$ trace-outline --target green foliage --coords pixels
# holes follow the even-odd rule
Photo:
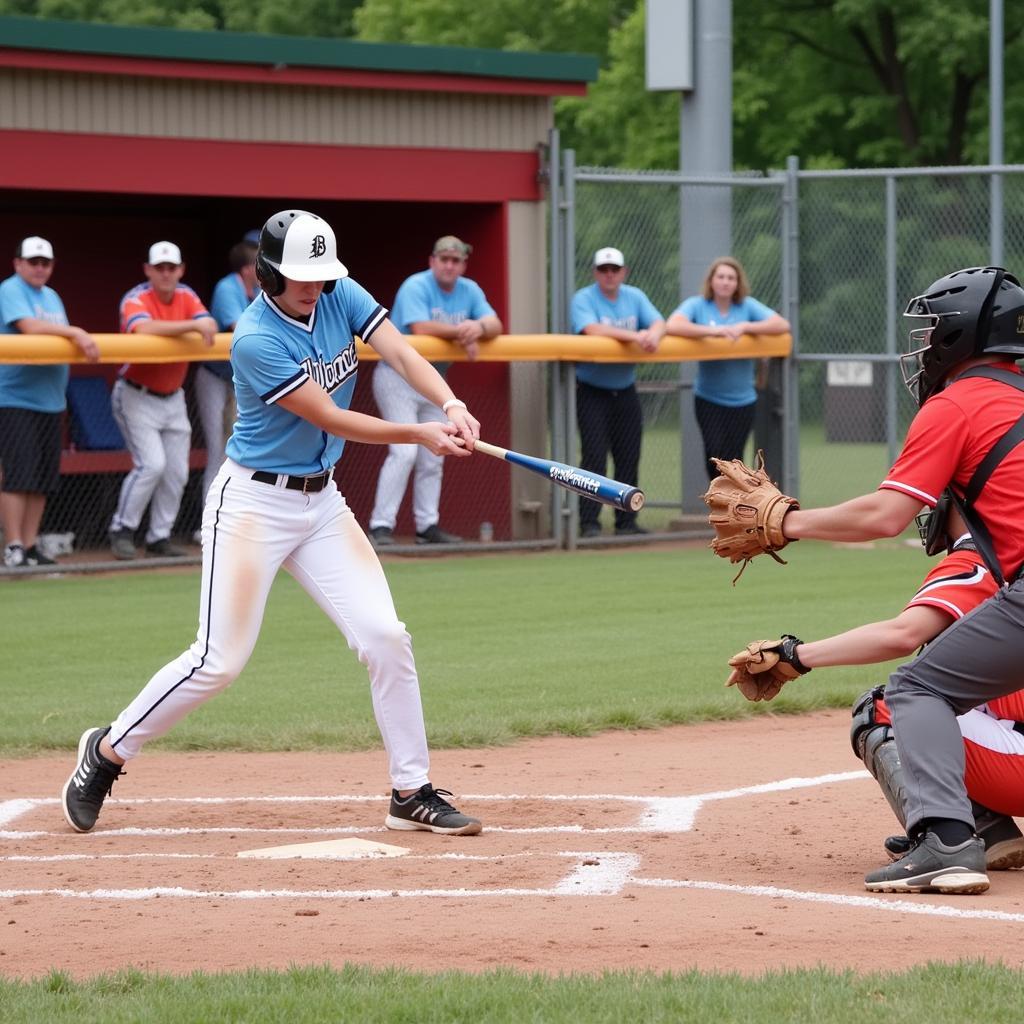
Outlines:
[[[740,168],[780,167],[791,153],[807,167],[892,166],[988,161],[988,0],[748,0],[733,4],[733,161]],[[221,0],[0,0],[0,13],[117,24],[358,38],[362,40],[527,51],[588,53],[599,57],[603,69],[585,98],[562,98],[556,102],[556,122],[581,164],[672,169],[678,166],[679,97],[671,93],[648,93],[644,86],[644,3],[638,0],[377,0]],[[1024,161],[1024,84],[1011,72],[1024,58],[1024,4],[1005,4],[1005,149],[1008,162]]]
[[[0,0],[0,14],[26,15],[44,18],[118,25],[160,27],[193,30],[224,30],[273,34],[327,37],[349,37],[352,33],[352,15],[360,0],[293,0],[285,5],[273,0]]]

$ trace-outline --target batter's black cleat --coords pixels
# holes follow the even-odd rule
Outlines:
[[[986,856],[986,869],[997,871],[1024,868],[1024,835],[1012,818],[975,805],[976,833],[984,841]],[[897,859],[909,851],[911,843],[906,835],[893,835],[884,840],[884,848],[891,860]]]
[[[109,727],[87,729],[80,739],[78,750],[78,762],[74,771],[65,784],[62,793],[62,802],[65,819],[77,832],[88,832],[94,827],[105,798],[110,794],[113,784],[124,772],[121,766],[108,760],[99,753],[99,743],[109,731]]]
[[[393,789],[388,814],[385,820],[386,827],[393,830],[425,830],[440,834],[459,835],[479,834],[482,829],[481,821],[462,814],[443,798],[454,795],[448,790],[435,789],[428,783],[410,796],[403,798]]]
[[[945,894],[978,894],[989,890],[989,880],[986,874],[984,845],[981,839],[974,837],[954,846],[945,846],[933,832],[926,832],[923,838],[902,857],[865,877],[865,887],[868,891],[906,893],[935,892]]]

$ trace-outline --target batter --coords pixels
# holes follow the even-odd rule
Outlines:
[[[261,231],[256,269],[263,292],[238,319],[230,352],[239,413],[224,462],[207,496],[203,518],[203,563],[198,635],[192,646],[158,672],[110,726],[87,729],[80,740],[77,765],[61,793],[65,819],[78,832],[90,831],[124,763],[240,675],[254,648],[270,588],[280,567],[291,574],[335,624],[369,672],[373,708],[386,750],[392,793],[386,827],[461,835],[479,833],[482,823],[457,811],[429,781],[429,761],[418,681],[409,635],[397,615],[380,562],[332,478],[346,439],[377,444],[420,444],[435,455],[469,456],[480,425],[436,371],[403,339],[380,304],[352,279],[337,258],[335,233],[323,219],[304,211],[288,210],[272,215]],[[399,425],[349,410],[358,366],[354,337],[358,336],[419,393],[447,411],[447,420]]]

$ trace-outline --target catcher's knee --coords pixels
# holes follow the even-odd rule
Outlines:
[[[877,686],[860,695],[853,704],[850,736],[851,746],[855,755],[859,760],[866,761],[865,748],[867,735],[874,729],[885,730],[887,737],[891,737],[891,726],[877,721],[875,710],[875,702],[881,699],[884,693],[884,687]]]

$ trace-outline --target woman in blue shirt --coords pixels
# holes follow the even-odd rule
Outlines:
[[[738,260],[721,256],[712,263],[704,279],[702,294],[689,297],[670,316],[666,329],[667,335],[693,338],[726,337],[736,342],[742,335],[777,334],[789,331],[790,325],[783,317],[751,296],[746,274]],[[753,427],[756,399],[754,359],[719,359],[699,361],[695,387],[695,413],[702,435],[709,480],[718,474],[710,460],[713,456],[725,460],[742,459],[747,440]]]

